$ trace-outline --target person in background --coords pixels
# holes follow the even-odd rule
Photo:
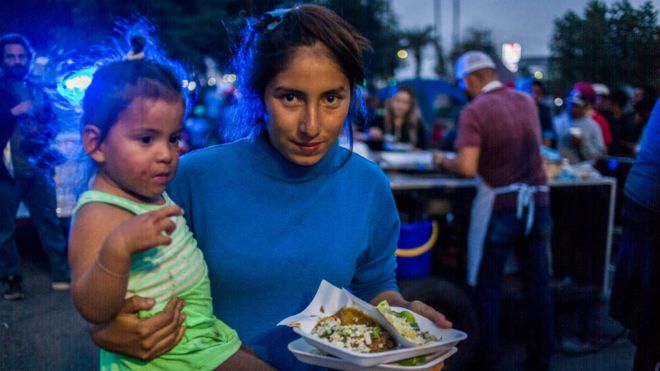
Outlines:
[[[409,86],[400,86],[392,97],[386,101],[385,115],[381,117],[379,116],[372,122],[369,131],[371,139],[385,139],[389,134],[395,142],[406,143],[412,144],[415,148],[424,149],[427,147],[427,135],[424,123],[417,105],[417,101],[415,93]]]
[[[562,114],[555,118],[554,124],[558,139],[557,146],[560,156],[567,159],[571,163],[575,163],[588,160],[596,160],[605,156],[606,152],[601,130],[598,125],[589,115],[588,111],[587,100],[582,92],[574,88],[566,99],[566,109]]]
[[[649,85],[645,85],[636,89],[633,98],[634,126],[633,137],[631,138],[635,144],[635,152],[636,154],[638,141],[643,134],[644,128],[648,120],[658,97],[657,89]]]
[[[536,102],[539,115],[539,119],[541,124],[542,144],[554,149],[556,141],[556,136],[553,125],[552,109],[544,102],[546,91],[544,84],[538,80],[534,80],[531,85],[533,98]]]
[[[473,203],[468,240],[468,284],[476,287],[477,310],[480,321],[480,350],[478,359],[480,370],[498,370],[500,335],[499,327],[501,293],[505,264],[512,251],[516,254],[520,267],[526,305],[528,335],[526,369],[530,371],[548,371],[554,340],[552,306],[549,285],[549,261],[547,253],[551,232],[548,188],[540,154],[541,127],[535,102],[529,95],[505,87],[498,79],[493,60],[485,53],[478,51],[468,51],[457,60],[455,70],[457,79],[473,99],[461,112],[456,144],[457,154],[454,159],[441,152],[434,153],[434,165],[470,178],[478,174],[478,193]]]
[[[611,104],[610,89],[606,85],[598,83],[592,84],[595,95],[593,106],[593,108],[605,118],[607,122],[611,124],[610,115],[611,108]]]
[[[657,100],[658,94],[657,89],[650,85],[640,85],[642,86],[635,87],[633,92],[632,101],[633,106],[639,102],[646,100],[652,103],[651,105],[655,104],[656,98]]]
[[[660,103],[658,99],[646,126],[646,130],[642,138],[638,155],[629,172],[624,187],[624,199],[622,209],[622,232],[610,304],[610,314],[630,330],[629,337],[636,347],[633,371],[657,371],[660,364],[660,175]]]
[[[609,155],[616,156],[635,157],[635,148],[644,125],[636,125],[633,113],[626,110],[630,99],[627,93],[623,89],[618,89],[613,91],[610,98],[609,113],[613,138],[613,141],[609,149]]]
[[[573,89],[582,93],[582,96],[585,103],[586,114],[597,123],[601,131],[605,146],[605,150],[612,142],[612,136],[609,123],[605,117],[595,108],[594,103],[597,97],[596,91],[591,84],[584,82],[579,82],[574,85]]]
[[[208,266],[215,314],[238,332],[243,342],[257,353],[259,357],[279,370],[309,370],[313,367],[298,362],[286,346],[299,337],[289,327],[275,326],[279,321],[304,309],[313,298],[322,280],[350,289],[355,295],[375,305],[382,300],[414,311],[443,327],[452,326],[441,313],[419,301],[406,301],[398,291],[395,272],[396,260],[395,252],[400,228],[400,221],[388,179],[376,164],[339,145],[340,133],[350,133],[350,125],[362,106],[358,87],[365,80],[361,56],[370,44],[345,21],[323,6],[305,4],[292,8],[272,11],[249,23],[235,61],[242,100],[238,111],[245,138],[192,152],[182,158],[177,175],[168,188],[169,197],[185,210],[185,218],[203,253]],[[98,345],[113,352],[148,359],[166,352],[176,343],[177,315],[170,310],[147,319],[138,319],[133,312],[152,307],[147,298],[134,297],[127,300],[121,313],[109,323],[94,328],[92,336]]]
[[[65,234],[56,212],[56,197],[53,168],[61,155],[48,148],[52,139],[58,134],[58,128],[50,102],[43,90],[28,79],[34,54],[27,38],[18,34],[7,34],[0,37],[1,66],[3,74],[0,80],[0,170],[0,277],[4,300],[16,300],[24,298],[21,282],[20,260],[16,244],[16,219],[20,201],[25,202],[37,231],[42,248],[46,254],[50,266],[51,286],[53,290],[69,290],[69,269],[67,261],[67,246]]]

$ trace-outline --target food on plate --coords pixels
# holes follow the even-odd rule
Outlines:
[[[319,321],[312,331],[312,334],[328,341],[333,344],[361,353],[372,353],[385,351],[396,348],[396,343],[391,334],[376,321],[365,313],[354,307],[346,307],[341,309],[333,315],[324,318]]]
[[[416,356],[418,357],[414,357],[395,362],[396,363],[403,366],[416,366],[421,365],[427,362],[427,357],[425,356]]]
[[[422,345],[432,341],[437,341],[438,339],[426,331],[422,331],[419,327],[415,318],[410,312],[406,311],[397,312],[390,307],[387,301],[381,301],[377,306],[378,310],[398,334],[417,345]]]

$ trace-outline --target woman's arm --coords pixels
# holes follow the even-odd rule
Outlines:
[[[90,204],[82,208],[76,217],[73,227],[70,243],[70,257],[72,272],[72,295],[74,304],[87,321],[98,324],[109,320],[118,314],[124,302],[132,255],[156,246],[170,244],[170,238],[161,232],[165,231],[170,235],[175,226],[169,217],[181,214],[181,209],[175,206],[167,206],[156,211],[135,216],[123,210],[104,204]]]
[[[185,333],[184,321],[185,315],[182,310],[185,303],[179,299],[175,298],[170,299],[163,312],[147,318],[140,319],[136,314],[142,310],[147,310],[153,307],[154,301],[150,299],[134,296],[124,301],[121,311],[110,321],[100,325],[91,325],[89,334],[96,345],[108,351],[136,358],[145,361],[150,360],[168,352],[177,345]]]
[[[396,291],[384,291],[371,300],[371,305],[376,305],[385,299],[391,306],[396,306],[408,309],[417,313],[427,318],[432,321],[438,326],[442,328],[451,328],[452,324],[443,314],[438,312],[432,307],[417,300],[410,302],[404,299],[400,293]]]

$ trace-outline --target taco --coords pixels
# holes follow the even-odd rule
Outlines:
[[[312,334],[328,341],[331,343],[356,352],[367,353],[382,352],[396,348],[396,343],[392,335],[375,320],[365,313],[354,307],[346,307],[341,309],[333,315],[321,319],[313,329]]]
[[[382,301],[377,305],[377,309],[398,334],[417,345],[422,345],[432,341],[437,341],[438,339],[426,331],[422,331],[419,327],[415,318],[411,312],[403,311],[398,312],[393,310],[389,305],[387,301]]]

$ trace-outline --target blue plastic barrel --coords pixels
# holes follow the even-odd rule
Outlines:
[[[396,273],[398,278],[418,278],[430,275],[431,271],[431,249],[437,240],[438,232],[438,227],[435,222],[427,221],[421,222],[402,224],[396,253],[397,257],[397,268]]]

